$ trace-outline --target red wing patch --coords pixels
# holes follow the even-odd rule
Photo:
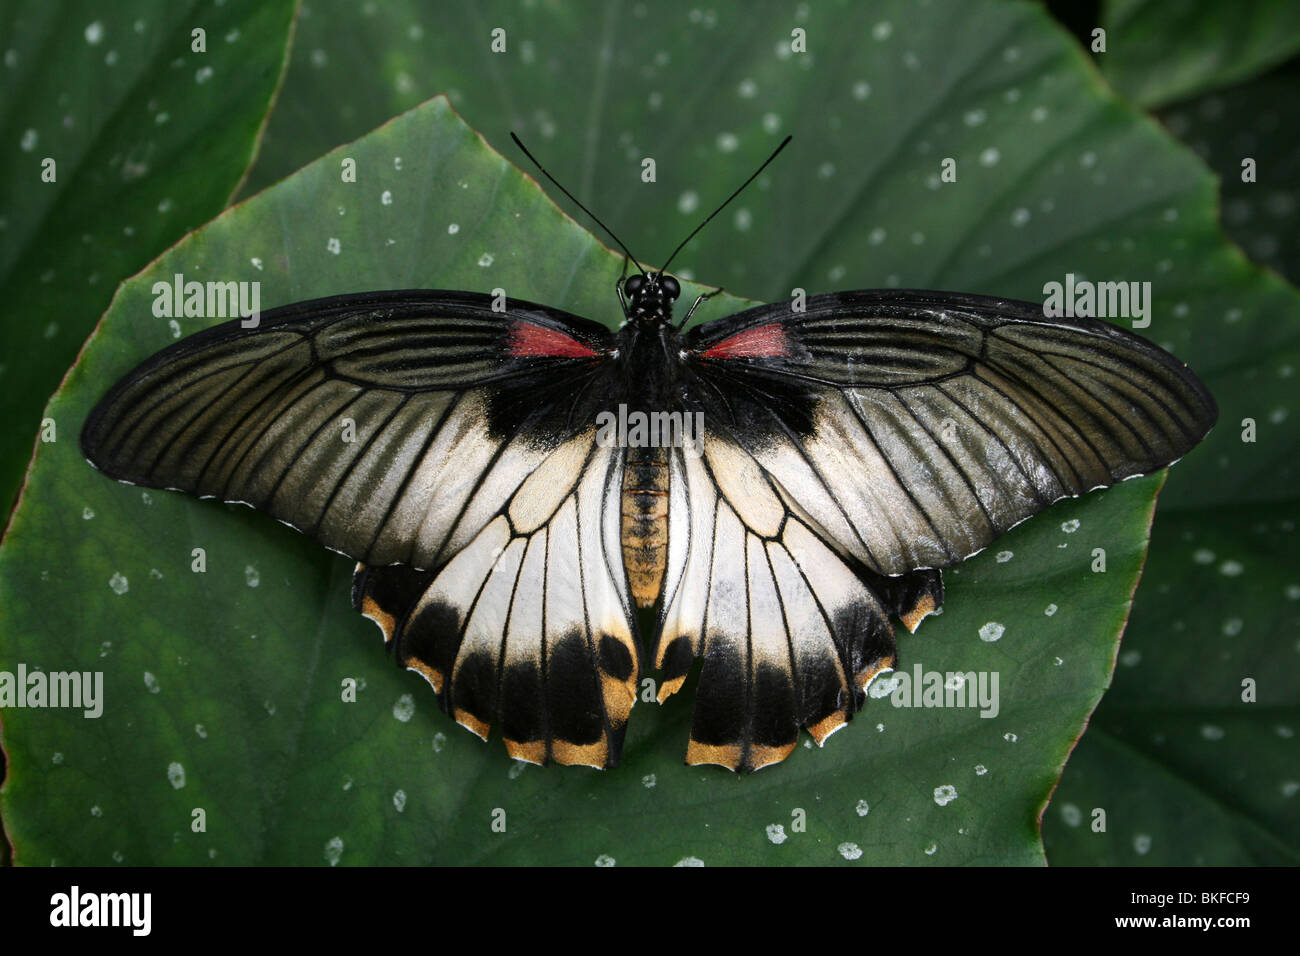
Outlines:
[[[547,357],[580,358],[595,357],[598,353],[576,339],[562,332],[516,320],[511,327],[508,348],[511,355],[522,357]]]
[[[722,340],[702,353],[702,357],[708,359],[760,358],[787,357],[790,353],[790,344],[786,333],[779,323],[770,323],[737,333]]]

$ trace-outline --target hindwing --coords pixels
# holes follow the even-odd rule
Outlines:
[[[594,428],[556,448],[495,516],[439,570],[421,572],[405,567],[357,567],[353,592],[354,606],[377,623],[400,664],[423,675],[438,694],[443,709],[483,740],[498,725],[509,754],[519,760],[608,767],[619,763],[627,719],[635,700],[640,667],[619,543],[618,488],[622,473],[622,450],[596,445]]]

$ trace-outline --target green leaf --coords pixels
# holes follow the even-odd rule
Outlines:
[[[610,772],[513,764],[497,740],[485,746],[442,716],[422,678],[394,670],[373,627],[348,607],[351,564],[265,517],[242,509],[114,484],[84,464],[73,441],[41,445],[0,559],[2,659],[53,670],[103,668],[106,711],[98,720],[67,710],[4,709],[4,742],[12,763],[2,802],[19,863],[591,862],[1042,863],[1036,821],[1067,754],[1107,681],[1145,546],[1158,475],[1057,506],[948,575],[947,610],[902,642],[905,669],[998,674],[998,713],[983,719],[975,707],[896,709],[882,696],[822,750],[801,747],[784,764],[750,777],[683,765],[692,688],[659,707],[635,707],[623,765]],[[359,289],[435,285],[484,290],[496,287],[615,323],[619,317],[612,287],[621,265],[437,99],[324,158],[193,234],[124,286],[47,412],[72,436],[109,383],[173,338],[166,319],[151,319],[152,282],[177,272],[261,282],[265,305]],[[363,688],[356,703],[342,702],[341,682],[351,676]],[[344,157],[357,161],[358,183],[339,181]],[[722,295],[708,304],[714,314],[745,304]],[[195,547],[205,548],[206,572],[191,570]],[[1106,549],[1106,572],[1092,571],[1097,547]],[[194,809],[205,811],[206,831],[190,829]],[[185,333],[207,323],[186,319]]]
[[[1219,178],[1223,228],[1252,260],[1276,270],[1294,284],[1300,281],[1300,128],[1295,121],[1295,94],[1300,85],[1300,65],[1160,111],[1159,117],[1169,131],[1188,144]],[[1249,180],[1244,180],[1246,160],[1254,161]]]
[[[1155,0],[1106,0],[1102,24],[1106,31],[1106,51],[1098,55],[1098,66],[1116,91],[1145,108],[1156,108],[1246,80],[1300,52],[1300,6],[1289,0],[1239,0],[1227,4],[1210,0],[1186,0],[1177,4]]]
[[[1300,862],[1300,774],[1296,736],[1300,728],[1300,541],[1296,534],[1300,503],[1294,497],[1286,503],[1166,512],[1163,508],[1153,537],[1152,553],[1114,684],[1091,721],[1088,732],[1071,760],[1044,824],[1045,842],[1054,865],[1295,865]],[[1091,827],[1095,808],[1105,810],[1107,827],[1099,833]]]
[[[210,2],[151,0],[122,4],[72,1],[6,5],[0,15],[3,56],[0,91],[0,331],[0,441],[0,514],[8,515],[41,424],[41,410],[122,279],[139,270],[176,239],[223,209],[252,160],[261,128],[285,66],[294,5],[293,0]],[[205,29],[205,53],[192,52],[194,28]],[[43,181],[43,162],[53,160],[54,182]]]

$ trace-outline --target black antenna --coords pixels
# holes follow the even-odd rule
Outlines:
[[[668,265],[688,242],[715,217],[768,166],[792,139],[792,135],[788,135],[762,165],[737,189],[677,247],[659,271],[658,275],[662,276]]]
[[[605,230],[642,274],[646,275],[636,258],[609,228],[566,189],[533,157],[515,133],[511,131],[511,136],[516,144],[533,164],[556,186],[572,201],[597,223],[601,228]]]

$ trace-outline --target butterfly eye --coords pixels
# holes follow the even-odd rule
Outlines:
[[[628,278],[624,281],[624,290],[626,294],[630,296],[634,295],[641,290],[644,284],[644,277],[639,275],[635,275]]]
[[[681,289],[677,280],[670,276],[664,276],[661,281],[664,290],[668,298],[676,300],[680,295]]]

